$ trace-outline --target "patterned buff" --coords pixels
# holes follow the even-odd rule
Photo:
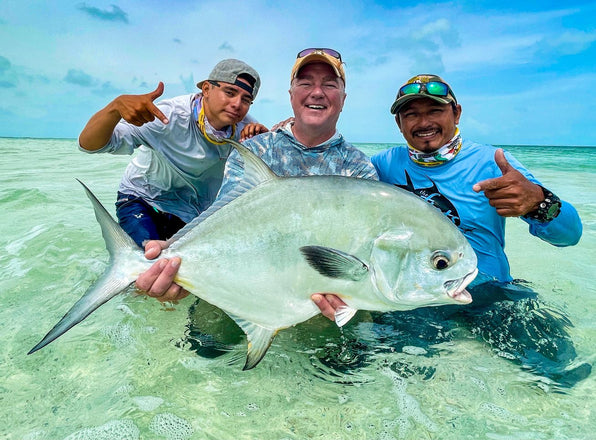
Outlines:
[[[202,105],[202,96],[198,95],[193,101],[192,106],[192,110],[199,129],[204,136],[212,143],[218,145],[222,145],[228,143],[224,140],[234,138],[236,128],[236,124],[234,124],[229,128],[225,130],[217,130],[210,125],[204,114],[204,108]],[[222,139],[221,141],[217,139]]]
[[[446,145],[431,153],[427,153],[416,150],[408,144],[409,157],[416,163],[423,166],[431,167],[440,165],[453,159],[457,155],[461,148],[462,144],[461,136],[459,132],[459,128],[456,128],[455,135]]]

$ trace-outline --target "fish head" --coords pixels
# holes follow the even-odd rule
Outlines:
[[[394,310],[407,310],[419,307],[452,304],[466,304],[472,301],[471,295],[464,289],[477,275],[477,259],[476,254],[463,235],[454,227],[439,231],[433,229],[415,234],[411,229],[405,228],[388,230],[374,240],[371,256],[371,277],[374,286],[389,307],[394,306]]]

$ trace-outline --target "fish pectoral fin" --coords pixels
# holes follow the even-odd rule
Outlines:
[[[340,306],[335,312],[335,321],[338,327],[341,327],[348,323],[355,314],[356,314],[357,310],[348,306]]]
[[[237,323],[247,336],[248,341],[247,358],[243,370],[248,370],[253,368],[262,360],[270,346],[279,329],[269,329],[254,323],[232,315],[229,316]]]
[[[353,255],[345,253],[336,249],[320,246],[304,246],[299,249],[310,266],[316,270],[321,274],[328,277],[359,281],[366,277],[369,271],[368,266],[362,261]]]

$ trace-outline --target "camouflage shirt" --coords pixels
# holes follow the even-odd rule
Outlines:
[[[377,173],[368,156],[358,149],[345,141],[342,135],[337,132],[334,136],[327,141],[317,146],[309,148],[297,141],[292,133],[290,123],[283,128],[262,134],[247,140],[243,144],[262,159],[277,175],[286,177],[295,176],[318,175],[338,175],[378,180]],[[230,191],[242,177],[244,173],[244,166],[238,152],[234,150],[230,155],[225,166],[223,182],[218,195],[218,199]]]

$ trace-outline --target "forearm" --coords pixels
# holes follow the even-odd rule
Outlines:
[[[79,145],[84,149],[90,151],[95,151],[100,149],[106,145],[110,140],[112,134],[121,117],[120,113],[115,108],[112,102],[104,108],[91,117],[79,136]]]
[[[152,121],[157,117],[163,124],[168,124],[169,120],[152,102],[163,93],[164,87],[161,81],[154,91],[146,94],[138,95],[120,95],[92,117],[84,128],[79,137],[79,143],[82,149],[89,151],[96,151],[102,148],[109,142],[114,129],[120,120],[123,119],[127,122],[138,127]]]

